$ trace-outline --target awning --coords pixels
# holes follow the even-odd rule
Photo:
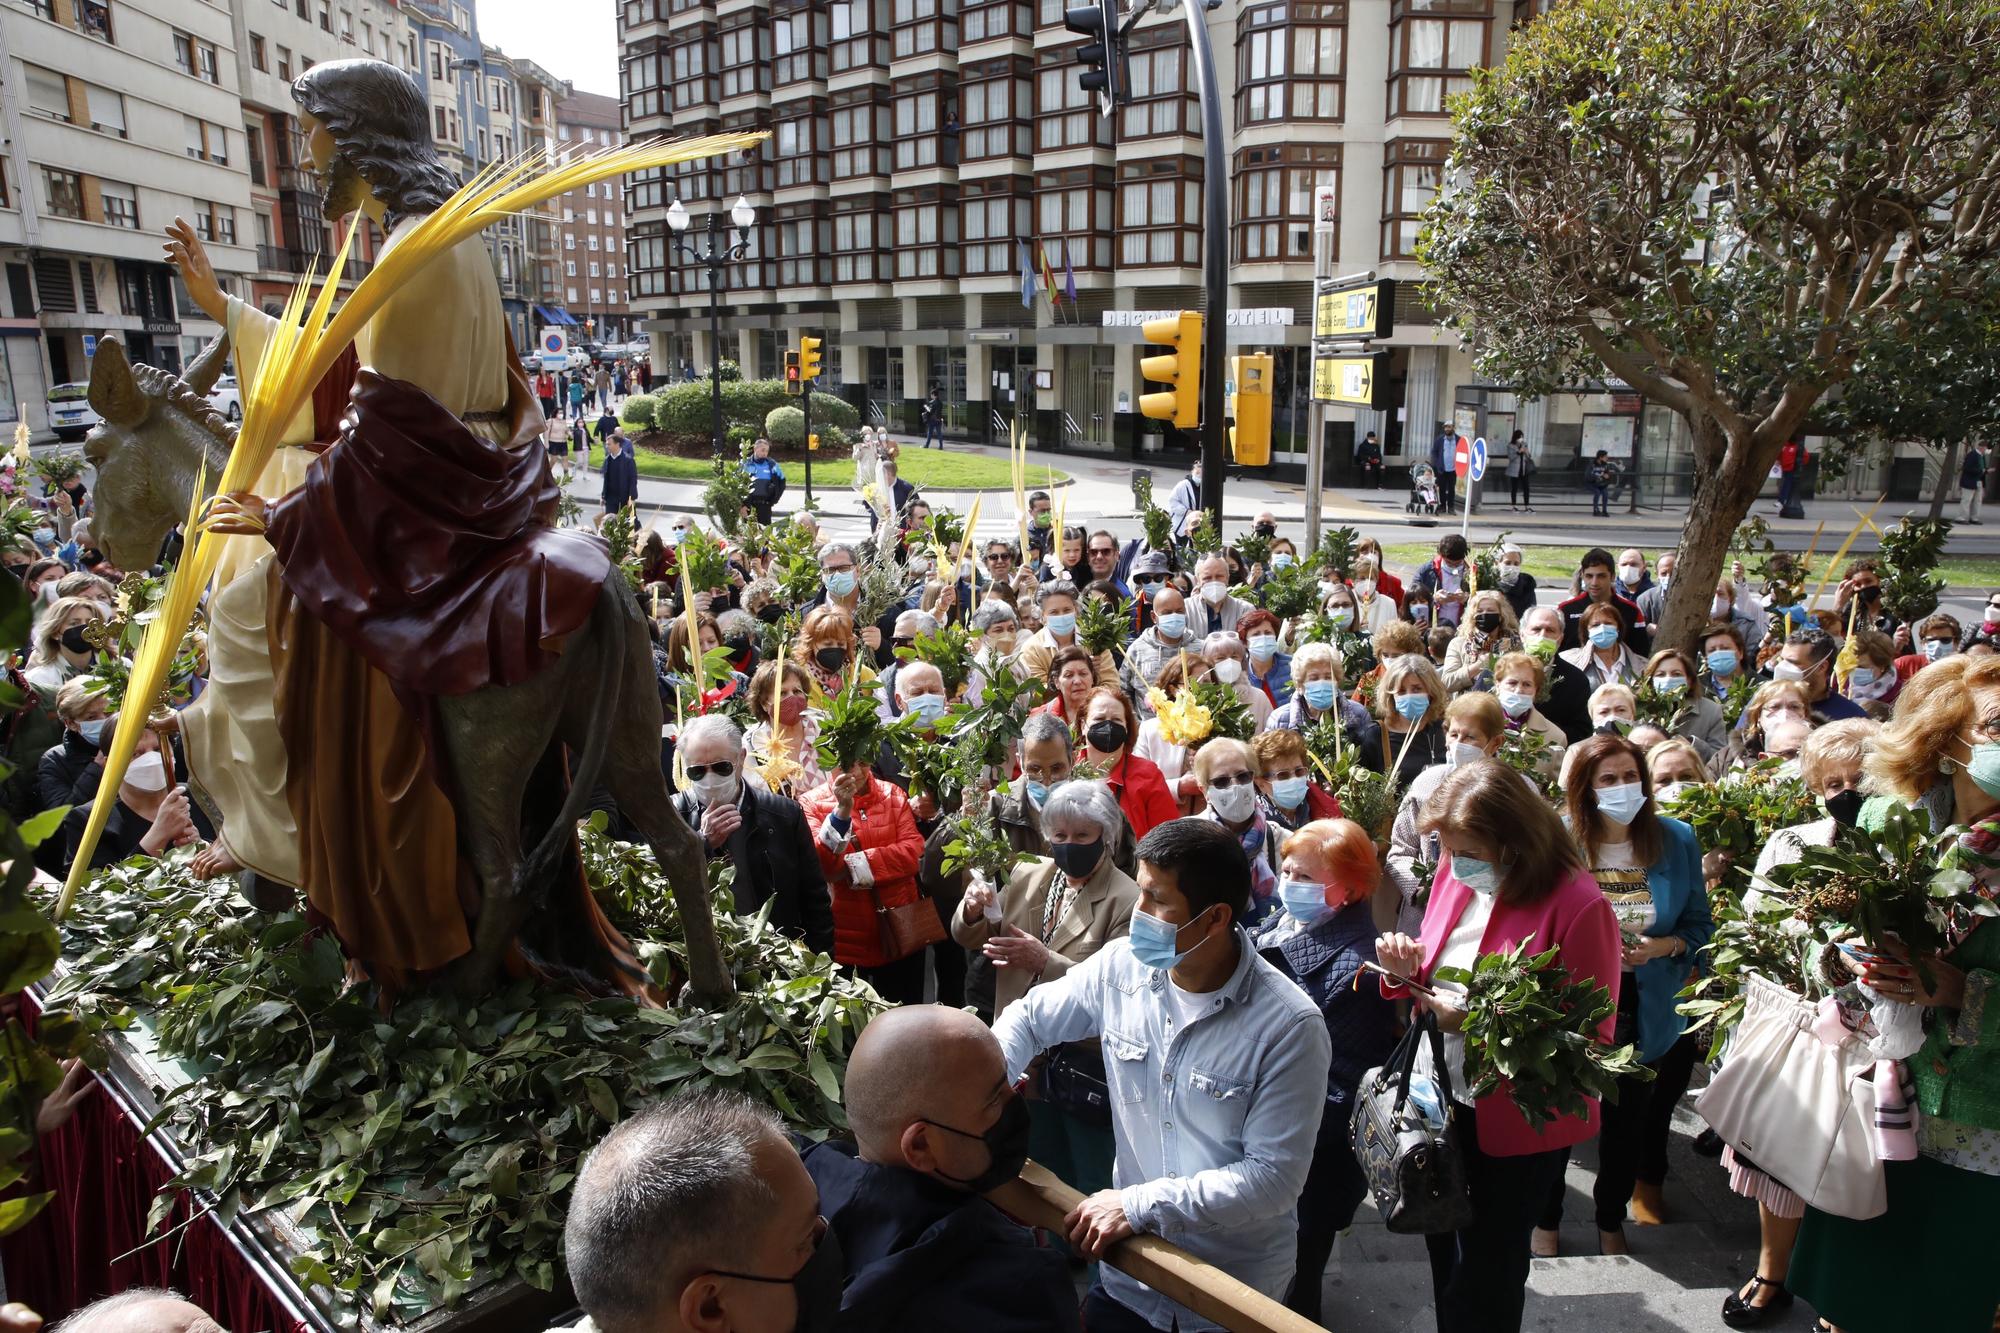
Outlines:
[[[547,307],[538,305],[534,307],[538,320],[545,325],[558,325],[563,324],[565,320]]]
[[[579,326],[580,322],[563,307],[559,306],[554,308],[554,313],[558,322],[571,326]]]

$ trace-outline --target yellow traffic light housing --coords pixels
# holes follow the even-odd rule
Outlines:
[[[1192,311],[1182,311],[1172,318],[1149,321],[1142,326],[1146,341],[1171,345],[1173,353],[1143,357],[1141,369],[1143,378],[1171,384],[1171,391],[1144,394],[1139,401],[1142,414],[1149,418],[1168,421],[1180,429],[1195,429],[1200,423],[1202,314]]]
[[[784,355],[784,365],[783,374],[784,390],[787,395],[796,396],[802,392],[802,383],[799,351],[787,349]]]
[[[1268,354],[1246,354],[1231,358],[1233,391],[1230,397],[1229,412],[1234,422],[1229,432],[1233,459],[1240,466],[1257,467],[1268,465],[1270,458],[1272,415],[1272,356]]]
[[[819,377],[822,371],[821,356],[822,339],[814,337],[800,336],[799,361],[802,381],[810,381]]]

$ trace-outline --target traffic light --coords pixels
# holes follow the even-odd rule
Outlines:
[[[1145,417],[1169,421],[1180,429],[1194,429],[1200,422],[1202,314],[1183,310],[1173,317],[1145,322],[1142,330],[1147,342],[1169,344],[1173,354],[1146,356],[1140,364],[1143,378],[1172,384],[1172,391],[1143,394],[1139,405]]]
[[[1079,85],[1085,92],[1097,92],[1105,109],[1128,100],[1130,85],[1129,71],[1119,29],[1120,15],[1119,0],[1092,0],[1088,3],[1065,8],[1064,22],[1067,29],[1092,39],[1078,49],[1077,57],[1087,68],[1078,78]]]
[[[807,381],[817,379],[822,372],[821,357],[822,340],[816,337],[800,336],[799,361],[801,379]]]
[[[1229,410],[1234,423],[1229,430],[1233,461],[1242,466],[1259,467],[1269,464],[1272,417],[1272,356],[1268,354],[1246,354],[1232,358],[1231,381],[1233,385]]]
[[[787,395],[798,396],[802,391],[802,383],[799,351],[787,349],[784,355],[784,390]]]

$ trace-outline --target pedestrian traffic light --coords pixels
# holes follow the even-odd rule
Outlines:
[[[1269,464],[1272,417],[1272,356],[1268,354],[1247,354],[1231,358],[1229,414],[1234,419],[1230,431],[1232,458],[1240,466],[1259,467]]]
[[[1087,92],[1097,92],[1107,115],[1111,106],[1125,102],[1129,99],[1130,80],[1119,26],[1121,18],[1119,0],[1092,0],[1065,9],[1064,22],[1068,29],[1092,39],[1077,49],[1077,58],[1088,68],[1078,77],[1079,86]]]
[[[799,351],[787,349],[784,355],[784,390],[787,395],[798,396],[802,391],[802,382]]]
[[[801,378],[807,382],[819,377],[822,371],[821,358],[822,340],[816,337],[800,336],[799,361]]]
[[[1170,391],[1144,394],[1139,402],[1142,414],[1149,418],[1169,421],[1180,429],[1194,429],[1200,422],[1200,398],[1202,314],[1183,310],[1173,317],[1149,321],[1142,326],[1146,342],[1170,344],[1174,353],[1144,357],[1141,363],[1142,376],[1148,380],[1163,381],[1173,386]]]

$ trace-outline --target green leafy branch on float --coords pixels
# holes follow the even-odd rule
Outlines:
[[[1132,599],[1109,599],[1085,594],[1078,602],[1076,636],[1078,642],[1093,655],[1108,653],[1121,662],[1129,644],[1134,617]]]
[[[1009,768],[1027,716],[1035,702],[1042,682],[1022,677],[1007,663],[994,661],[982,672],[980,701],[954,715],[959,719],[950,734],[967,787],[982,778],[990,779]]]
[[[913,714],[906,713],[886,727],[886,738],[903,769],[903,783],[912,798],[927,793],[942,806],[953,803],[966,782],[962,755],[956,747],[942,741],[963,710],[949,710],[936,724],[927,723]]]
[[[1138,504],[1147,549],[1171,555],[1174,549],[1172,534],[1171,516],[1154,502],[1151,476],[1147,474],[1139,476],[1133,482],[1135,497]]]
[[[735,537],[744,522],[743,511],[752,490],[753,480],[746,466],[752,454],[752,442],[746,441],[741,444],[738,458],[733,461],[719,455],[712,460],[712,476],[702,492],[702,507],[714,520],[721,531]]]
[[[1528,778],[1545,800],[1559,805],[1562,795],[1558,779],[1558,766],[1553,760],[1558,751],[1556,745],[1545,732],[1522,727],[1508,732],[1496,757],[1506,766]]]
[[[1473,968],[1439,967],[1436,979],[1465,986],[1465,1097],[1475,1100],[1494,1093],[1504,1080],[1510,1098],[1533,1129],[1561,1115],[1587,1115],[1590,1098],[1617,1101],[1620,1077],[1651,1081],[1655,1073],[1640,1061],[1632,1044],[1614,1048],[1599,1041],[1598,1026],[1617,1010],[1609,989],[1594,981],[1572,977],[1558,966],[1559,945],[1535,955],[1526,940],[1507,951],[1481,955]]]
[[[137,1008],[155,1015],[161,1052],[199,1073],[166,1097],[161,1119],[189,1152],[185,1167],[155,1202],[152,1226],[162,1223],[183,1188],[225,1225],[236,1216],[282,1206],[312,1242],[291,1261],[294,1273],[352,1320],[364,1309],[406,1323],[509,1275],[552,1290],[570,1190],[584,1155],[626,1114],[674,1092],[713,1085],[774,1105],[796,1130],[816,1139],[845,1127],[839,1077],[855,1034],[881,1006],[870,990],[757,917],[734,916],[724,873],[711,886],[725,962],[737,982],[737,1004],[722,1014],[643,1008],[628,999],[586,999],[521,981],[469,1005],[441,991],[406,993],[385,1022],[373,986],[349,987],[339,946],[296,915],[259,913],[223,883],[196,883],[182,851],[157,861],[132,861],[99,875],[63,927],[70,972],[51,999],[117,1022]],[[585,875],[656,981],[669,985],[685,972],[685,949],[672,897],[646,849],[606,840],[593,826],[582,838]]]
[[[812,531],[788,517],[779,520],[768,530],[772,557],[771,576],[779,585],[781,602],[790,607],[801,607],[817,595],[821,586],[819,555]]]

